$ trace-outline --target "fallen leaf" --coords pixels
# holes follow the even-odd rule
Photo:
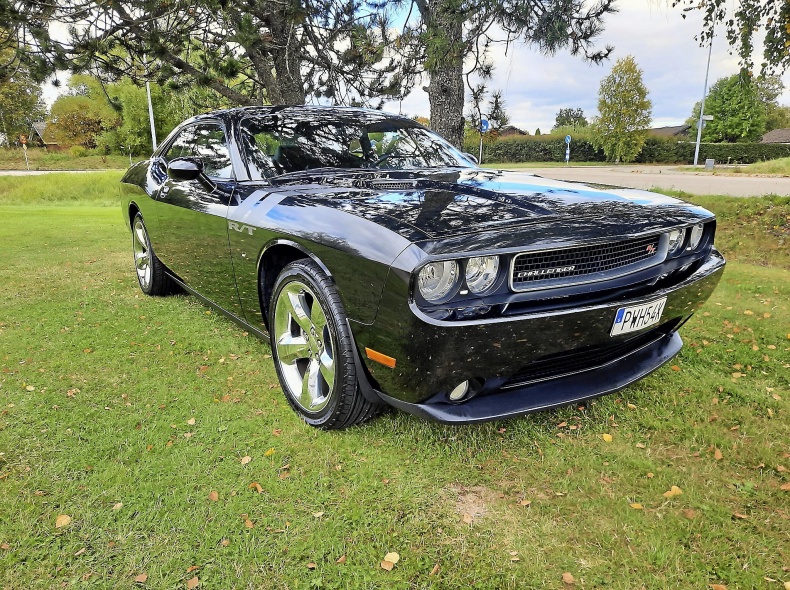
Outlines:
[[[469,524],[473,523],[473,517],[468,513],[463,513],[462,519],[464,523]]]
[[[275,436],[279,436],[282,434],[282,430],[278,428],[279,429],[274,429],[272,433]]]
[[[788,482],[780,486],[780,489],[786,491],[790,491],[790,482]]]
[[[723,459],[723,455],[720,449],[716,448],[714,452],[714,459],[717,461],[719,461]]]
[[[646,448],[646,445],[643,443],[636,443],[636,448],[638,448],[642,449]]]
[[[524,499],[519,502],[519,503],[521,506],[528,507],[531,505],[531,500]]]
[[[608,443],[612,442],[613,438],[611,434],[605,433],[604,432],[601,436],[604,441]]]
[[[785,583],[784,581],[784,586],[785,590],[790,590],[790,581],[786,581]]]
[[[30,392],[35,391],[35,387],[31,385],[27,385],[25,388],[26,390]]]
[[[562,574],[562,579],[563,583],[570,585],[574,584],[575,580],[573,576],[570,572],[566,572]]]
[[[250,529],[254,528],[254,524],[250,519],[246,519],[244,523],[246,528]]]
[[[55,526],[56,528],[60,528],[68,526],[72,520],[70,516],[65,514],[57,515]]]
[[[313,517],[317,518],[321,518],[324,514],[324,512],[322,511],[320,512],[318,512],[312,513]]]
[[[744,514],[735,512],[734,514],[733,512],[733,516],[738,519],[748,519],[748,516]]]
[[[347,558],[345,554],[344,554],[336,560],[337,565],[338,564],[342,564],[346,563]]]
[[[114,504],[112,508],[112,510],[114,510],[116,511],[123,507],[123,503],[121,502],[117,502],[119,503]]]
[[[275,452],[275,450],[272,446],[272,448],[270,448],[264,452],[264,456],[268,457],[272,456]]]
[[[79,556],[85,553],[87,549],[84,547],[82,548],[76,552],[74,554],[75,557]]]
[[[439,563],[436,563],[429,574],[429,576],[433,576],[437,574],[440,570],[440,568]]]
[[[148,577],[147,573],[142,573],[135,577],[134,580],[137,583],[144,583],[147,581]]]
[[[311,562],[307,564],[307,568],[311,570],[317,569],[315,568],[317,567],[316,564],[314,562]]]
[[[248,464],[252,459],[250,456],[245,456],[241,458],[241,464],[244,465]]]
[[[10,549],[10,545],[7,543],[4,543],[0,544],[0,550],[2,550],[6,551]]]
[[[252,482],[248,487],[248,489],[255,489],[259,494],[263,492],[263,489],[261,485],[257,482]]]
[[[663,493],[664,498],[670,498],[681,495],[682,493],[682,489],[675,485],[673,485],[669,491]]]
[[[195,588],[200,585],[200,581],[198,577],[196,576],[186,581],[186,589],[191,590]]]
[[[643,505],[639,503],[633,503],[629,504],[630,507],[636,510],[641,510],[643,509]]]
[[[385,570],[387,571],[391,571],[395,565],[391,562],[386,560],[380,562],[380,567]]]
[[[681,511],[681,512],[684,517],[690,520],[694,519],[697,515],[696,511],[692,509],[685,509]]]
[[[681,370],[679,366],[678,365],[674,365],[670,368],[674,371],[679,371]]]
[[[396,552],[390,552],[385,555],[384,560],[392,563],[395,564],[400,560],[400,555]]]
[[[646,475],[646,477],[650,479],[654,478],[654,473],[650,472],[649,471]]]
[[[710,588],[713,590],[727,590],[727,588],[725,585],[719,584],[709,584]]]
[[[196,419],[193,417],[187,421],[187,424],[191,426],[196,424]]]
[[[200,569],[200,566],[193,565],[188,568],[187,567],[186,573],[190,573],[192,572]]]
[[[636,409],[637,409],[637,407],[636,405],[632,403],[628,403],[627,406],[628,408],[633,410]]]
[[[229,539],[222,539],[221,544],[223,547],[227,547],[231,544],[230,543]]]
[[[209,494],[207,499],[214,502],[218,501],[219,497],[218,493],[216,490],[212,490]]]

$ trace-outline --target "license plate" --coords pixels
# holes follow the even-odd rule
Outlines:
[[[666,297],[661,299],[640,305],[618,308],[611,331],[609,336],[615,336],[640,330],[658,323],[659,322],[666,303]]]

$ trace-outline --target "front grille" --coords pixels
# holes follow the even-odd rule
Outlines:
[[[511,279],[514,290],[529,290],[553,286],[554,280],[572,277],[580,277],[593,278],[585,275],[600,275],[593,280],[603,279],[625,267],[633,265],[632,271],[649,266],[660,261],[660,234],[635,239],[610,243],[539,252],[518,254],[514,260]],[[563,281],[562,284],[573,284],[580,281]]]
[[[386,190],[414,190],[417,184],[413,181],[373,181],[368,184],[372,188]]]
[[[546,356],[532,362],[507,380],[500,389],[509,389],[525,385],[529,383],[555,378],[565,375],[587,371],[609,364],[654,342],[668,333],[676,326],[678,320],[672,320],[641,335],[616,343],[605,346],[592,346]]]

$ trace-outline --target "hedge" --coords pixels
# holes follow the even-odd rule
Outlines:
[[[484,159],[485,163],[502,162],[548,162],[565,161],[565,144],[562,138],[541,139],[531,138],[505,139],[484,147]],[[718,144],[701,144],[699,160],[702,164],[705,159],[712,158],[718,163],[732,163],[745,164],[786,157],[790,157],[790,144],[737,143],[733,144],[722,143]],[[681,142],[649,136],[635,163],[663,163],[672,164],[693,162],[695,147],[695,142]],[[594,147],[590,142],[582,140],[571,143],[571,161],[605,162],[606,158],[602,150]]]

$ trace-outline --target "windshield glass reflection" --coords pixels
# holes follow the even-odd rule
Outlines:
[[[441,137],[405,118],[387,118],[384,114],[363,120],[359,117],[325,116],[303,116],[274,113],[245,119],[241,124],[240,137],[252,179],[269,178],[291,173],[322,168],[400,170],[455,167],[464,168],[472,167],[470,161]]]

